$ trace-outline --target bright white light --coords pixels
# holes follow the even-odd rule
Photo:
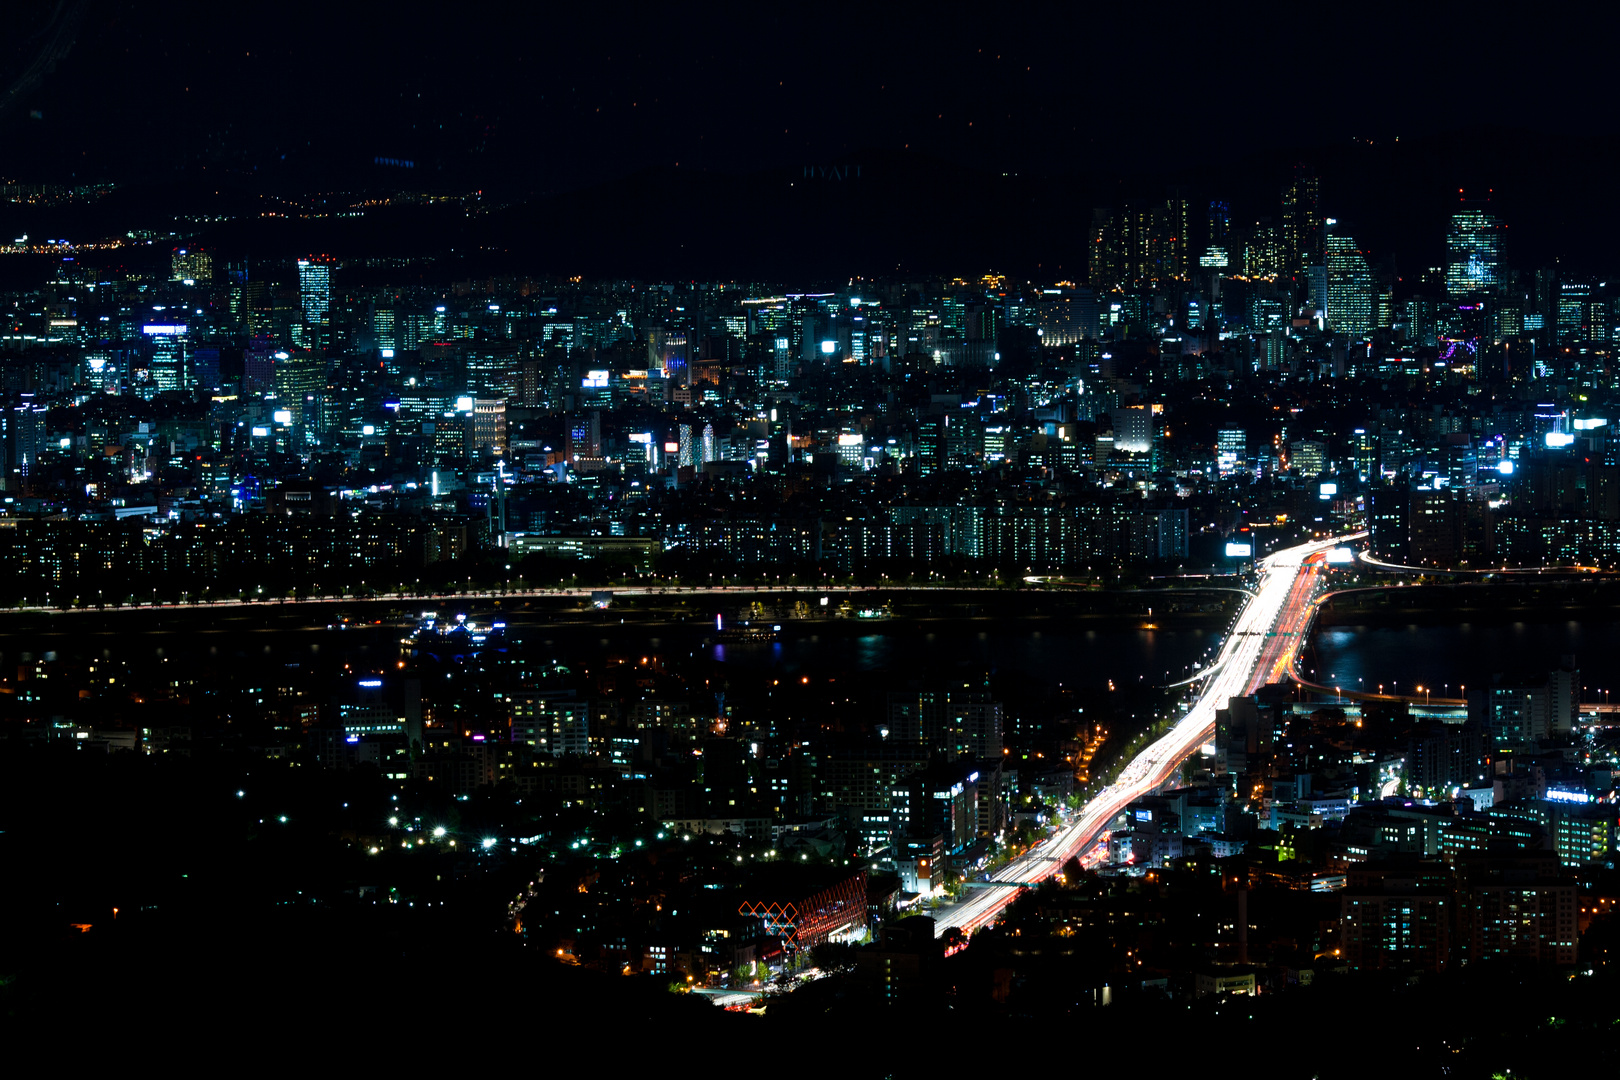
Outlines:
[[[445,836],[447,831],[444,826],[437,826],[432,831],[432,835],[436,838],[441,838]]]
[[[496,838],[487,837],[482,840],[482,847],[487,850],[493,847],[497,842]]]
[[[1501,475],[1508,476],[1512,475],[1515,470],[1515,465],[1513,461],[1509,459],[1503,459],[1496,464],[1496,469]]]
[[[1545,445],[1550,448],[1560,448],[1570,446],[1574,441],[1574,437],[1572,434],[1559,432],[1550,432],[1545,435]]]

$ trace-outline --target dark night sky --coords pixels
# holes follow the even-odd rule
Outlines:
[[[182,5],[39,1],[12,5],[19,28],[0,49],[0,175],[25,181],[75,179],[159,180],[180,173],[265,189],[376,186],[407,181],[372,164],[376,156],[414,160],[408,183],[481,188],[500,198],[579,191],[652,170],[708,171],[738,177],[892,153],[977,172],[1053,180],[1085,176],[1076,197],[1097,199],[1120,176],[1161,194],[1165,182],[1231,198],[1239,217],[1268,212],[1289,160],[1308,159],[1324,171],[1327,213],[1357,218],[1375,248],[1413,202],[1426,208],[1458,184],[1491,186],[1541,215],[1568,146],[1585,155],[1581,167],[1602,168],[1620,127],[1604,83],[1610,49],[1602,18],[1564,9],[1529,27],[1483,7],[1397,10],[1291,5],[1239,13],[1235,6],[937,5],[914,11],[879,5],[523,5],[362,5],[243,2]],[[1343,164],[1359,136],[1388,148],[1397,135],[1410,150],[1397,165],[1366,157]],[[1591,241],[1524,218],[1530,248]]]

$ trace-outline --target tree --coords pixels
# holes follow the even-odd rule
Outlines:
[[[855,962],[855,948],[849,944],[829,941],[813,946],[810,951],[810,958],[815,967],[828,972],[852,966]]]

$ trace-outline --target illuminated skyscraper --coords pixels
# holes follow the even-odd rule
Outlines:
[[[1231,476],[1243,470],[1246,466],[1247,453],[1246,434],[1245,429],[1221,429],[1217,433],[1216,457],[1219,476],[1224,477]]]
[[[1318,262],[1321,245],[1320,183],[1314,172],[1305,166],[1297,166],[1293,181],[1284,192],[1282,202],[1282,237],[1286,262],[1284,269],[1292,272]]]
[[[1281,273],[1284,256],[1279,229],[1268,221],[1263,221],[1255,226],[1244,247],[1243,272],[1250,278],[1274,279]]]
[[[1452,214],[1446,238],[1448,263],[1446,274],[1446,289],[1452,297],[1459,299],[1481,296],[1501,283],[1500,256],[1501,225],[1493,215],[1478,209],[1468,209]]]
[[[152,353],[149,368],[148,397],[161,391],[190,389],[193,381],[186,363],[189,343],[187,326],[183,324],[149,324],[142,327],[142,332],[152,343]]]
[[[208,283],[213,280],[212,257],[209,252],[195,248],[174,248],[171,258],[171,279],[177,281]]]
[[[300,259],[297,264],[299,273],[300,301],[305,321],[313,326],[327,321],[331,305],[331,263],[324,258],[314,257],[309,259]]]
[[[1366,261],[1350,236],[1334,234],[1334,219],[1327,219],[1328,232],[1325,238],[1326,290],[1326,324],[1330,330],[1357,338],[1369,336],[1373,328],[1373,283]]]

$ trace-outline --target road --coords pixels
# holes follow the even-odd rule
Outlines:
[[[1167,733],[1130,760],[1113,784],[1102,790],[1058,833],[991,875],[994,881],[1036,883],[1055,873],[1069,858],[1086,851],[1129,803],[1161,786],[1183,761],[1213,736],[1216,710],[1225,708],[1230,698],[1246,696],[1289,670],[1312,615],[1312,595],[1325,551],[1366,534],[1358,533],[1281,549],[1262,560],[1259,588],[1237,617],[1205,687],[1186,714]],[[955,927],[969,933],[993,921],[1021,890],[994,886],[971,890],[966,899],[936,913],[936,933]]]

